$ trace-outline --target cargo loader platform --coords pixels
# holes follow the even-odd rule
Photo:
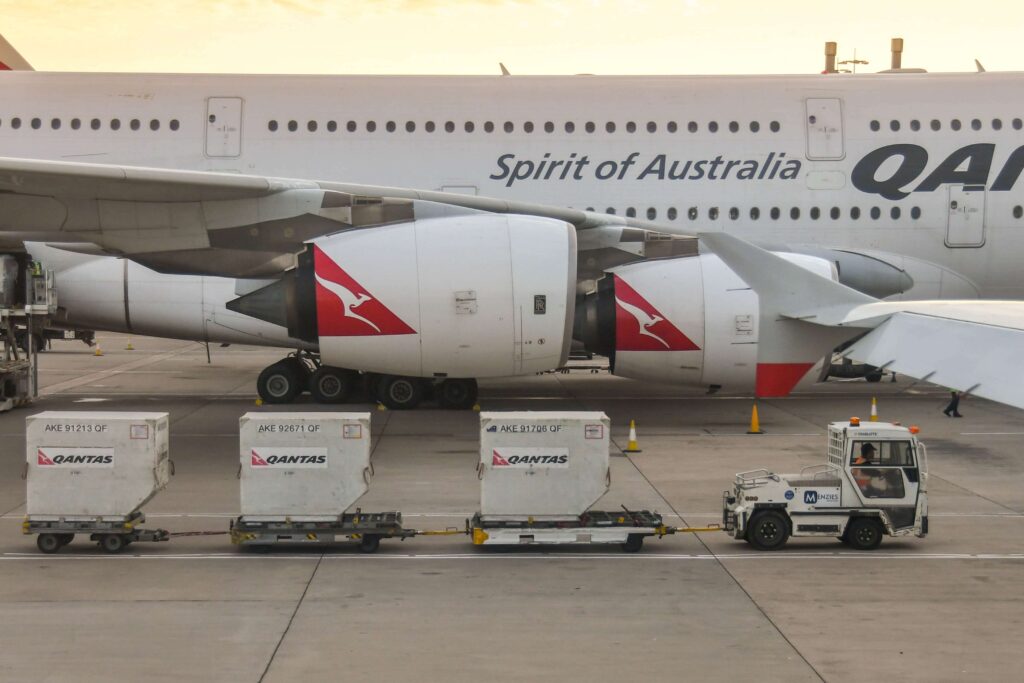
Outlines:
[[[625,552],[637,552],[642,549],[644,537],[674,534],[678,528],[666,526],[660,514],[645,510],[637,511],[588,511],[574,519],[547,519],[528,516],[483,516],[478,513],[469,521],[473,545],[538,545],[545,544],[570,545],[619,544]]]
[[[230,533],[233,544],[244,546],[271,546],[279,544],[331,544],[349,541],[357,541],[360,552],[373,554],[378,548],[382,538],[404,539],[418,534],[415,530],[407,529],[402,526],[402,516],[400,512],[364,513],[358,510],[353,513],[346,513],[330,519],[294,519],[287,517],[274,519],[264,516],[242,516],[232,520]]]
[[[37,534],[37,547],[42,553],[51,554],[73,541],[76,535],[89,534],[90,540],[98,542],[99,547],[110,554],[118,553],[128,545],[135,542],[160,542],[169,540],[170,533],[163,529],[142,529],[138,526],[146,521],[143,513],[137,512],[122,518],[70,516],[49,516],[29,517],[23,522],[22,529],[24,534]]]

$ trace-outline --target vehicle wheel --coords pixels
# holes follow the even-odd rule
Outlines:
[[[642,549],[644,538],[644,536],[640,534],[629,534],[626,541],[621,546],[624,552],[629,553],[634,553],[638,552]]]
[[[257,380],[257,390],[259,395],[264,402],[272,404],[282,404],[292,402],[301,391],[301,376],[295,363],[286,360],[274,364],[264,369],[260,374]]]
[[[37,541],[37,547],[42,553],[49,554],[56,553],[62,545],[60,539],[61,535],[49,533],[38,534]]]
[[[878,519],[866,517],[858,517],[850,521],[844,534],[847,543],[852,547],[858,550],[872,550],[878,548],[882,541],[883,531],[882,525]]]
[[[406,410],[413,409],[419,405],[423,396],[423,388],[421,380],[416,378],[389,376],[383,376],[380,381],[378,393],[381,401],[387,408],[395,410]]]
[[[750,522],[747,533],[749,543],[759,550],[776,550],[782,547],[788,539],[789,535],[788,521],[781,513],[770,510],[757,514]]]
[[[112,554],[118,553],[125,547],[126,543],[124,537],[119,534],[106,534],[101,537],[99,543],[100,547],[106,552]]]
[[[361,539],[359,545],[359,552],[368,554],[376,552],[380,545],[380,536],[373,534],[364,534]]]
[[[436,396],[438,404],[444,409],[466,410],[470,409],[475,405],[478,395],[478,387],[476,379],[446,379],[440,383],[436,389]]]
[[[882,378],[882,373],[871,373],[865,376],[866,381],[870,383],[875,383],[879,382]]]
[[[352,393],[357,377],[356,372],[327,366],[322,366],[310,375],[309,390],[314,400],[319,403],[328,404],[344,403]]]
[[[75,534],[71,533],[58,534],[61,546],[65,546],[69,544],[74,540]]]

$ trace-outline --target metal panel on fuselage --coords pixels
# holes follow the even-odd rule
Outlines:
[[[998,191],[992,186],[1021,140],[1012,122],[1020,108],[1005,93],[1020,92],[1020,74],[896,75],[776,77],[358,77],[71,74],[10,72],[0,75],[0,156],[59,159],[75,157],[106,163],[237,172],[429,189],[457,183],[478,186],[480,195],[583,208],[647,211],[650,207],[667,227],[676,231],[727,230],[747,238],[889,251],[936,262],[976,280],[985,296],[1024,296],[1016,268],[1024,241],[1012,208],[1024,203],[1013,168]],[[915,191],[950,155],[972,144],[994,144],[992,160],[979,162],[990,190],[985,248],[952,250],[946,247],[947,185]],[[244,97],[245,143],[238,158],[206,156],[206,98],[227,92]],[[807,160],[807,99],[842,99],[844,160]],[[924,152],[908,160],[894,156],[877,165],[868,155],[896,143]],[[887,198],[871,180],[888,180],[901,163],[907,163],[899,188]],[[136,116],[144,122],[139,131],[123,124]],[[38,115],[47,125],[31,128],[28,121]],[[154,132],[146,123],[152,118],[163,123]],[[780,209],[779,220],[768,218],[772,206]],[[68,125],[72,117],[82,117],[78,130]],[[181,123],[175,132],[166,124],[172,117]],[[667,220],[668,208],[676,208],[678,219]],[[386,121],[397,121],[395,132],[387,132]],[[22,117],[18,130],[10,125],[12,117]],[[115,132],[109,122],[116,117],[122,124]]]

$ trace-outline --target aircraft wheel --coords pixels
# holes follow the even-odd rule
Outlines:
[[[388,408],[394,410],[410,410],[416,408],[423,398],[423,382],[417,378],[394,376],[385,376],[380,379],[378,390],[380,400]]]
[[[476,379],[446,379],[440,383],[436,389],[436,396],[439,406],[447,409],[466,410],[470,409],[475,405],[478,395],[478,387]]]
[[[301,391],[302,377],[299,370],[294,362],[290,362],[286,359],[265,368],[260,374],[257,380],[257,391],[263,401],[270,404],[283,404],[292,402]]]
[[[314,400],[319,403],[328,404],[336,404],[346,402],[351,394],[358,377],[354,371],[327,366],[322,366],[312,373],[309,382],[309,390]]]
[[[748,542],[759,550],[778,550],[787,542],[789,535],[788,523],[784,516],[778,512],[769,510],[758,514],[751,520],[747,533]]]

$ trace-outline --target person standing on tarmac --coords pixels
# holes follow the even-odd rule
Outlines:
[[[958,418],[962,417],[958,410],[960,396],[958,391],[951,389],[951,400],[943,412],[948,417],[953,417]]]

